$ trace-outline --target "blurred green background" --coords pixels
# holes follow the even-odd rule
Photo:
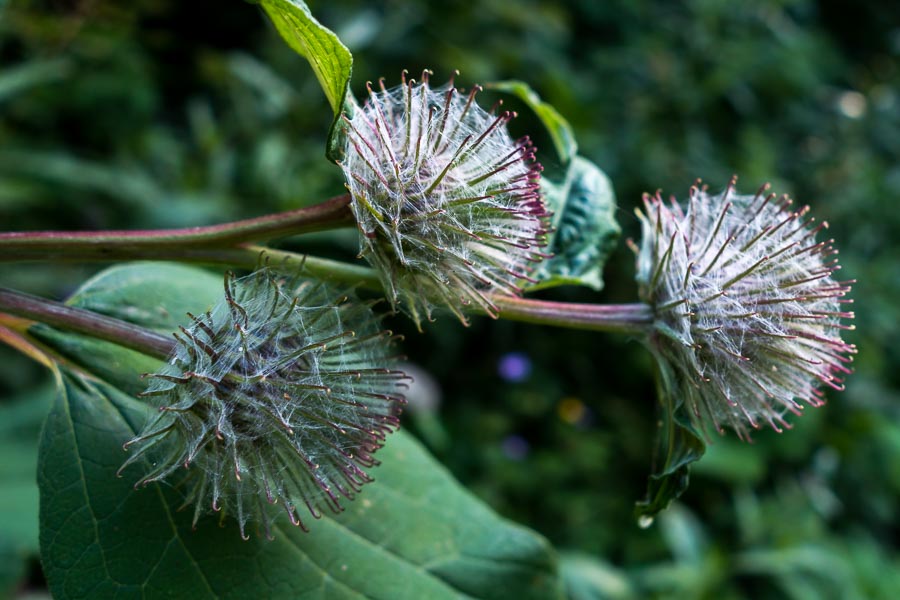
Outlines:
[[[688,493],[648,529],[639,529],[631,514],[648,474],[655,423],[655,399],[648,353],[631,339],[477,319],[467,330],[447,316],[419,335],[404,318],[392,318],[390,327],[407,332],[405,352],[420,371],[417,398],[405,421],[464,484],[503,514],[545,534],[561,551],[572,598],[900,598],[900,561],[894,541],[900,534],[900,268],[900,4],[883,1],[762,0],[757,2],[634,0],[494,0],[462,2],[330,0],[309,3],[315,15],[347,44],[355,56],[353,90],[360,96],[366,80],[432,68],[439,83],[459,68],[459,85],[510,78],[526,80],[573,124],[583,154],[606,170],[615,185],[625,237],[638,234],[632,211],[644,190],[684,195],[698,176],[718,190],[737,172],[740,190],[755,191],[764,181],[812,206],[840,247],[843,276],[860,280],[854,290],[857,330],[846,336],[861,348],[847,391],[804,416],[790,433],[759,432],[750,446],[731,436],[716,440],[695,470]],[[343,191],[340,170],[323,159],[331,112],[308,65],[282,42],[257,6],[241,1],[20,0],[0,3],[0,229],[152,228],[212,223],[310,204]],[[37,433],[53,391],[46,372],[12,350],[0,347],[0,595],[41,594],[42,582],[37,555],[37,491],[33,482]],[[61,299],[101,265],[0,265],[0,284]],[[572,289],[545,292],[546,298],[626,303],[636,298],[632,257],[623,244],[610,259],[603,293]],[[289,240],[284,246],[351,260],[356,252],[356,232]],[[550,144],[526,110],[512,128],[537,138],[548,174],[557,166]]]

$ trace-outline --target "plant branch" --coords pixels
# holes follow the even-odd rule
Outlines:
[[[174,341],[169,337],[131,323],[43,298],[0,287],[0,312],[28,319],[114,343],[150,356],[165,360],[173,349]],[[494,302],[500,310],[501,318],[531,323],[586,330],[637,334],[646,330],[653,322],[652,308],[645,304],[608,305],[569,303],[507,297],[494,297]],[[291,253],[265,250],[266,254],[277,260],[296,261],[309,273],[325,278],[358,284],[370,288],[377,288],[378,282],[373,270],[334,261],[307,258]],[[231,261],[232,265],[239,260],[259,262],[259,249],[248,247]],[[10,341],[0,334],[0,340]]]
[[[560,302],[497,295],[490,298],[499,310],[499,318],[536,324],[593,331],[639,334],[647,330],[652,324],[654,319],[652,309],[648,304],[640,303],[614,305]],[[271,262],[280,261],[287,263],[301,261],[305,272],[316,277],[358,285],[374,291],[383,292],[383,288],[375,270],[361,266],[256,246],[249,246],[217,255],[223,263],[236,264],[250,268],[259,263],[260,256],[267,256]]]
[[[499,310],[499,318],[530,323],[585,330],[637,334],[645,331],[653,324],[653,315],[651,306],[642,303],[626,304],[594,304],[559,302],[514,297],[496,296],[491,299]]]
[[[263,260],[270,262],[294,263],[308,274],[319,278],[344,282],[379,291],[382,287],[376,272],[370,268],[253,245],[257,241],[350,225],[355,222],[349,207],[350,197],[345,194],[311,207],[213,226],[166,230],[73,232],[48,231],[0,233],[0,262],[39,260],[74,261],[143,260],[175,260],[183,262],[237,266],[253,269]],[[650,307],[643,304],[607,305],[566,303],[500,296],[494,296],[493,300],[503,318],[531,323],[588,330],[638,333],[645,330],[654,320]],[[79,331],[104,339],[103,316],[11,291],[6,291],[4,297],[22,312],[6,311],[15,314],[30,317],[24,307],[29,305],[58,306],[57,310],[33,315],[39,320],[56,325],[87,323]],[[52,320],[64,314],[65,318],[60,323]],[[98,319],[93,321],[81,312]],[[139,346],[147,340],[138,340]]]
[[[174,346],[174,339],[133,324],[87,310],[70,306],[47,299],[0,287],[0,312],[29,319],[110,342],[158,358],[165,360]]]
[[[101,260],[143,258],[153,258],[157,254],[170,257],[181,256],[192,250],[232,247],[252,242],[352,225],[355,221],[349,207],[350,198],[348,193],[312,206],[285,212],[211,226],[162,230],[110,231],[82,231],[74,232],[52,231],[0,233],[0,261],[57,260]]]

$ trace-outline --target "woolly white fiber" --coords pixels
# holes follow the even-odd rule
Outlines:
[[[540,166],[534,162],[534,149],[527,137],[514,142],[505,124],[516,115],[508,111],[496,115],[480,108],[475,101],[479,86],[464,94],[450,83],[432,90],[425,71],[420,84],[403,76],[402,85],[386,90],[382,79],[379,92],[369,87],[369,100],[354,112],[352,119],[345,117],[348,145],[342,165],[352,197],[352,207],[361,232],[361,254],[377,269],[388,296],[395,308],[399,305],[421,326],[422,319],[431,319],[434,304],[449,308],[464,324],[470,307],[496,317],[497,310],[490,296],[519,294],[521,280],[528,280],[535,261],[542,260],[548,216],[539,191]]]
[[[258,521],[270,538],[271,506],[279,503],[294,524],[305,528],[297,511],[303,507],[317,519],[323,510],[342,511],[341,499],[352,499],[362,485],[372,480],[364,470],[378,463],[372,455],[397,425],[406,378],[402,372],[385,368],[392,333],[378,329],[378,320],[367,306],[316,282],[279,278],[271,269],[261,269],[241,279],[226,276],[224,298],[209,312],[193,319],[193,325],[182,329],[174,355],[162,371],[154,375],[146,393],[160,410],[137,437],[125,444],[137,448],[122,468],[143,459],[151,465],[140,486],[186,472],[186,479],[176,483],[185,490],[185,505],[194,503],[194,523],[209,510],[233,516],[239,522],[241,536],[247,539],[246,522]]]
[[[637,276],[643,300],[653,307],[656,320],[649,344],[659,359],[672,366],[695,423],[703,430],[710,426],[720,431],[727,424],[743,438],[749,438],[749,430],[765,422],[778,431],[789,426],[783,416],[788,411],[799,415],[805,403],[816,407],[823,403],[822,385],[840,389],[856,348],[841,339],[842,331],[853,327],[842,323],[854,315],[844,309],[852,281],[835,281],[834,274],[839,268],[831,240],[816,243],[815,237],[827,224],[815,225],[806,206],[793,210],[790,198],[768,193],[768,185],[755,195],[737,195],[734,179],[724,192],[712,197],[705,188],[693,187],[686,207],[664,201],[659,194],[644,197],[644,212],[637,211],[642,224],[642,244],[637,251]]]

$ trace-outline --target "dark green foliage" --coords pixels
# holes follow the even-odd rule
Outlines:
[[[366,80],[431,67],[439,81],[458,68],[460,85],[507,79],[524,80],[572,124],[580,154],[602,168],[613,182],[625,237],[637,235],[632,210],[645,190],[682,193],[699,175],[717,192],[735,172],[747,192],[768,180],[829,221],[846,277],[860,279],[854,290],[857,330],[846,337],[861,348],[845,394],[831,394],[828,406],[806,413],[789,433],[758,433],[752,446],[717,438],[694,469],[689,491],[647,530],[638,529],[631,508],[644,492],[658,413],[650,358],[643,347],[611,336],[476,320],[468,330],[446,317],[419,335],[401,318],[389,325],[410,331],[404,351],[439,381],[443,403],[411,413],[406,423],[462,482],[504,515],[539,531],[561,549],[578,551],[561,562],[572,598],[894,598],[900,595],[900,561],[894,541],[900,533],[900,267],[896,258],[900,251],[900,51],[896,30],[900,8],[878,0],[853,4],[809,0],[734,2],[491,0],[474,3],[397,2],[381,4],[360,0],[310,3],[314,16],[337,33],[354,55],[352,90],[359,95]],[[294,207],[343,192],[340,171],[321,157],[333,113],[308,65],[283,43],[259,7],[246,2],[108,1],[77,3],[23,0],[5,5],[0,20],[0,229],[144,227],[196,225]],[[603,293],[563,288],[541,292],[549,298],[629,303],[636,298],[632,255],[620,245],[606,266]],[[64,296],[90,271],[80,266],[29,266],[0,268],[0,280],[37,293]],[[4,408],[47,396],[39,370],[3,347],[0,362]],[[0,554],[10,547],[20,558],[36,552],[36,515],[31,511],[32,527],[0,528]],[[536,137],[547,172],[564,168],[527,109],[520,109],[513,133]],[[497,376],[497,363],[511,351],[526,353],[533,367],[527,380],[511,383]],[[356,231],[327,242],[303,239],[286,243],[292,248],[355,255]],[[24,567],[0,574],[4,591],[21,585]],[[32,450],[38,435],[33,425],[18,432]],[[6,479],[0,492],[2,506],[17,501]],[[3,449],[19,443],[11,431],[2,430]],[[3,450],[4,462],[18,454]]]

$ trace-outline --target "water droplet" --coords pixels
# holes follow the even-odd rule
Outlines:
[[[638,518],[638,526],[643,529],[649,528],[654,522],[654,517],[646,515],[643,515]]]

